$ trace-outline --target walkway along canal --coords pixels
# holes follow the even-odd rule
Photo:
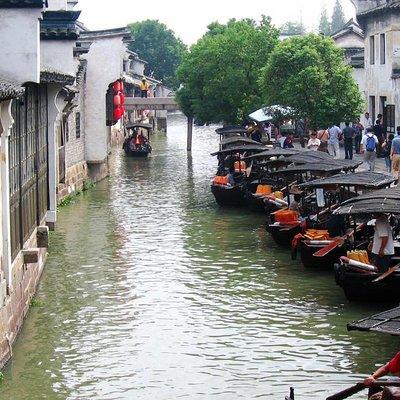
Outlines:
[[[14,350],[14,358],[4,372],[4,381],[0,388],[0,398],[16,400],[53,399],[219,399],[283,399],[292,384],[296,389],[298,399],[321,399],[351,384],[391,357],[398,349],[398,339],[346,332],[345,323],[380,310],[347,303],[332,274],[308,271],[291,261],[287,251],[277,248],[265,232],[263,218],[246,210],[221,210],[216,206],[210,190],[210,180],[215,172],[216,160],[208,155],[219,146],[213,127],[194,129],[193,157],[186,157],[186,118],[175,116],[169,121],[169,134],[152,137],[153,155],[147,160],[126,159],[121,151],[114,160],[112,177],[60,211],[57,231],[51,235],[50,253],[37,296]]]

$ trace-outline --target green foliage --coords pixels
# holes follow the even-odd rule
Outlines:
[[[306,33],[306,29],[303,23],[302,22],[298,22],[288,21],[280,27],[281,33],[284,35],[292,36],[293,35],[305,35]]]
[[[4,380],[4,376],[3,372],[0,372],[0,384],[2,384]]]
[[[73,201],[77,193],[73,194],[71,194],[66,196],[59,202],[58,206],[59,208],[64,207],[70,205]]]
[[[145,69],[145,75],[152,76],[157,79],[162,80],[164,84],[175,89],[179,86],[176,77],[176,70],[181,62],[183,56],[187,50],[185,44],[178,38],[172,30],[168,29],[166,25],[156,20],[145,20],[147,21],[138,22],[128,25],[134,36],[134,42],[129,45],[130,49],[135,52],[148,63]]]
[[[189,53],[184,57],[181,65],[178,69],[178,77],[184,88],[178,92],[177,99],[184,112],[205,122],[213,122],[236,123],[241,121],[245,115],[262,106],[262,91],[258,84],[261,69],[265,66],[271,52],[278,42],[279,32],[271,23],[270,18],[264,17],[259,23],[251,19],[237,20],[230,20],[225,26],[215,22],[208,27],[208,31],[196,44],[192,46]]]
[[[30,307],[33,308],[42,307],[42,302],[35,297],[33,297],[30,302]]]
[[[347,120],[352,120],[361,114],[363,105],[362,97],[358,87],[351,75],[352,68],[344,63],[342,50],[337,47],[332,39],[314,34],[304,36],[294,37],[280,43],[273,51],[267,66],[262,74],[261,83],[265,92],[266,104],[278,104],[291,107],[297,110],[298,116],[305,119],[312,128],[326,127],[332,124]]]
[[[337,32],[342,29],[346,22],[342,6],[340,0],[336,0],[335,5],[333,10],[331,28],[331,34],[333,34]]]
[[[325,35],[326,36],[330,36],[331,34],[331,24],[328,17],[326,7],[323,7],[321,14],[319,26],[319,32]]]
[[[84,192],[89,190],[95,187],[95,186],[94,182],[90,179],[88,179],[84,181],[83,187],[82,191]]]

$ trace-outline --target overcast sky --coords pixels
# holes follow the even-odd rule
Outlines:
[[[186,44],[192,44],[204,33],[208,24],[213,21],[225,22],[231,18],[239,18],[250,17],[256,19],[263,14],[271,16],[275,25],[279,26],[288,20],[297,21],[301,19],[310,29],[317,28],[322,7],[325,5],[331,15],[335,0],[214,0],[156,0],[141,2],[133,0],[114,0],[110,1],[88,0],[80,0],[77,9],[82,10],[81,19],[90,30],[101,29],[124,26],[131,22],[140,21],[146,19],[157,19],[163,22],[175,32]],[[354,16],[354,8],[350,0],[341,0],[347,18],[349,19]]]

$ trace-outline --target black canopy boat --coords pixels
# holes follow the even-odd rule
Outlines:
[[[389,274],[379,273],[377,269],[369,262],[362,262],[343,257],[335,266],[335,276],[336,282],[344,291],[346,298],[350,301],[366,301],[396,303],[400,302],[400,272],[395,268],[391,270]],[[372,215],[377,214],[385,214],[398,217],[400,214],[400,188],[390,188],[376,191],[362,195],[343,203],[334,213],[338,215],[351,216],[366,221],[370,220]],[[391,263],[393,267],[399,264],[400,244],[395,239],[395,254],[392,258]],[[394,235],[397,239],[397,227]]]
[[[248,144],[250,145],[234,146],[211,154],[218,157],[218,172],[211,185],[211,190],[217,202],[221,206],[241,206],[245,205],[245,199],[246,187],[250,178],[250,169],[243,160],[244,155],[253,154],[259,152],[265,151],[266,147],[260,144]],[[234,183],[232,186],[228,181],[228,172],[234,170]]]
[[[129,157],[139,157],[143,158],[148,156],[152,151],[150,143],[150,135],[152,131],[153,127],[152,125],[143,123],[130,123],[125,126],[126,132],[126,138],[124,142],[123,147],[125,154]]]
[[[351,218],[332,214],[333,210],[340,204],[361,194],[371,191],[389,187],[394,181],[393,177],[384,173],[366,172],[342,173],[329,177],[310,181],[298,186],[307,193],[308,203],[306,207],[313,215],[313,228],[326,231],[329,236],[323,240],[307,237],[307,231],[304,237],[296,241],[301,256],[301,260],[304,266],[333,270],[334,265],[341,256],[345,256],[350,248],[355,248],[368,240],[369,231],[364,224],[359,224]]]
[[[360,164],[356,162],[350,163],[343,163],[342,161],[333,159],[329,162],[325,161],[313,162],[307,162],[304,164],[292,164],[285,168],[280,169],[271,173],[272,177],[274,175],[280,176],[286,182],[287,188],[285,192],[286,204],[282,204],[278,205],[273,199],[265,198],[264,200],[267,213],[267,232],[271,234],[276,243],[283,246],[291,246],[294,238],[304,230],[305,224],[295,212],[288,212],[286,216],[280,212],[290,206],[291,198],[290,196],[293,192],[293,188],[299,190],[295,187],[306,181],[311,181],[318,178],[333,175],[345,170],[353,170]],[[300,161],[310,160],[303,156]],[[305,217],[312,213],[307,211]],[[291,156],[290,158],[297,156]]]

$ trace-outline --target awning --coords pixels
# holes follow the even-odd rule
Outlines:
[[[273,105],[275,106],[264,107],[256,111],[249,115],[249,118],[256,122],[262,123],[263,122],[267,122],[277,120],[288,119],[293,117],[295,113],[294,109],[288,107],[284,107],[277,105]]]

